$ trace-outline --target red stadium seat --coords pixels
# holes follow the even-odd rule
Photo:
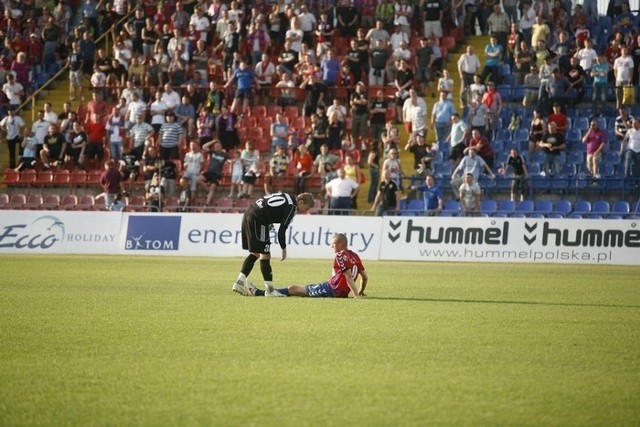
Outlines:
[[[23,207],[24,209],[33,210],[39,210],[43,209],[43,198],[41,194],[32,194],[28,196],[26,201]]]
[[[4,193],[0,193],[0,210],[5,209],[7,209],[7,207],[9,203],[10,198],[8,194]]]
[[[18,209],[16,210],[22,209],[26,203],[27,199],[26,195],[22,193],[11,194],[9,201],[8,206],[7,204],[8,209]]]
[[[43,201],[42,208],[48,210],[57,210],[60,204],[60,196],[56,194],[51,194],[46,196],[45,196]]]
[[[78,203],[78,197],[74,194],[66,194],[62,199],[59,206],[61,210],[74,210],[76,206]]]

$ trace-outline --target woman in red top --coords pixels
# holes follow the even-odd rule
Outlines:
[[[294,158],[294,163],[296,168],[295,175],[296,178],[295,183],[296,194],[300,194],[305,192],[306,184],[306,178],[310,176],[313,172],[313,158],[305,145],[300,145],[298,148],[298,154]]]

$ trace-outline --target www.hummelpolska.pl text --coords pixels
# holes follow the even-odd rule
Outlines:
[[[427,258],[454,258],[467,259],[471,261],[480,259],[509,260],[526,260],[536,262],[546,262],[555,260],[568,261],[590,261],[598,263],[611,261],[612,257],[612,251],[591,252],[572,250],[561,250],[559,249],[546,251],[532,250],[496,250],[470,249],[458,250],[432,249],[434,250],[420,249],[420,256]]]

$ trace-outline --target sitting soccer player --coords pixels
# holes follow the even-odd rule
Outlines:
[[[347,238],[344,234],[338,233],[333,238],[332,243],[332,247],[335,254],[333,268],[333,274],[331,278],[323,283],[304,285],[292,285],[287,288],[277,289],[271,292],[266,292],[257,288],[248,280],[246,284],[250,295],[257,296],[273,296],[282,297],[286,296],[319,297],[347,298],[350,292],[353,292],[354,298],[361,298],[365,296],[364,291],[368,281],[368,277],[364,267],[360,258],[356,253],[348,249],[348,243]],[[355,282],[359,275],[361,277],[359,290]]]

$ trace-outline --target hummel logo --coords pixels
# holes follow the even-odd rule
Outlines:
[[[537,223],[532,224],[534,225],[529,225],[529,224],[525,222],[525,228],[527,232],[527,233],[531,233],[535,231],[537,227]],[[524,236],[524,241],[529,245],[530,245],[536,240],[537,236],[534,234],[530,237],[527,235]]]
[[[394,230],[396,230],[401,226],[402,222],[400,221],[396,223],[392,222],[394,221],[389,221],[389,226]],[[391,241],[394,242],[400,237],[400,233],[396,234],[394,234],[388,233],[388,236]]]

